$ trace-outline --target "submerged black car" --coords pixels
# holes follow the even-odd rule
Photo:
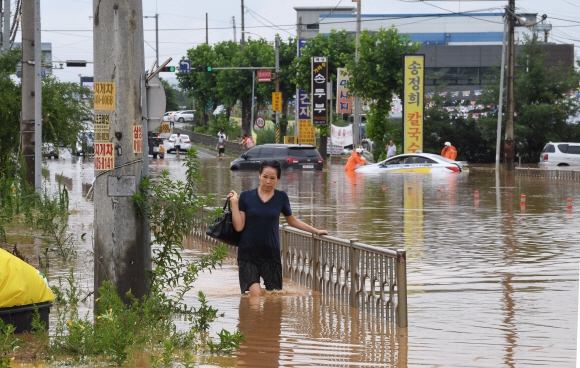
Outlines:
[[[310,145],[288,144],[264,144],[252,148],[230,163],[230,170],[253,170],[258,171],[262,162],[271,159],[279,161],[283,170],[322,170],[324,161],[320,154],[315,147]]]

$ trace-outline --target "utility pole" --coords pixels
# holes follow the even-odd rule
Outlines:
[[[155,14],[155,16],[145,16],[142,18],[155,18],[156,36],[156,62],[155,62],[157,69],[159,66],[159,48],[158,25],[158,14]]]
[[[500,169],[500,158],[501,136],[502,119],[503,101],[503,92],[504,86],[505,66],[506,40],[508,26],[507,17],[504,21],[504,29],[502,45],[502,54],[500,74],[500,85],[499,92],[498,113],[497,130],[496,149],[496,158],[495,167],[497,173]],[[508,15],[506,11],[506,18]]]
[[[4,0],[3,15],[3,22],[2,43],[2,47],[5,53],[9,48],[10,30],[10,0]]]
[[[208,43],[208,13],[206,13],[206,18],[205,16],[206,20],[206,46]]]
[[[109,153],[114,156],[114,165],[111,169],[95,170],[94,195],[94,287],[95,295],[105,280],[115,285],[120,296],[128,303],[125,295],[129,290],[137,299],[146,294],[147,290],[145,269],[148,244],[144,234],[144,221],[138,214],[132,196],[140,188],[144,154],[134,153],[133,140],[133,127],[142,125],[141,89],[143,85],[145,67],[144,61],[143,14],[141,0],[127,0],[120,2],[113,0],[93,0],[93,22],[95,113],[102,120],[109,122],[108,140],[95,143],[95,169],[100,161],[110,165]],[[143,139],[147,140],[147,131],[143,130]],[[99,151],[106,147],[105,153]],[[108,147],[113,148],[111,153]]]
[[[515,47],[514,43],[515,11],[515,0],[509,0],[508,11],[508,55],[507,78],[506,103],[506,128],[504,144],[504,155],[507,171],[512,171],[515,169],[514,164],[514,153],[515,149],[514,138],[514,112],[515,108],[514,93],[514,81]]]
[[[22,85],[21,92],[22,96],[21,127],[21,145],[26,167],[26,180],[30,186],[34,187],[37,192],[41,193],[41,168],[42,162],[41,158],[42,140],[42,99],[41,63],[42,65],[40,30],[40,0],[24,1],[22,5]]]
[[[354,111],[353,134],[353,151],[358,146],[360,139],[360,110],[361,106],[360,98],[355,95],[354,98]],[[356,34],[356,47],[355,60],[357,64],[360,59],[360,43],[361,21],[361,0],[357,1]]]
[[[244,52],[245,40],[245,32],[244,17],[244,0],[241,0],[241,51]]]
[[[275,91],[278,92],[280,91],[280,77],[279,72],[280,74],[279,63],[279,54],[280,42],[279,37],[280,36],[276,35],[275,42],[275,68],[276,78],[275,87]],[[276,129],[280,130],[279,119],[280,112],[276,111],[275,114],[275,123]],[[275,142],[278,143],[280,142]]]
[[[234,38],[233,37],[234,42],[237,42],[236,25],[235,20],[235,16],[232,16],[232,22],[233,26]]]

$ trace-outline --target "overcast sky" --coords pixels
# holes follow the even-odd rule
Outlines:
[[[241,0],[143,0],[143,15],[150,16],[159,15],[159,54],[162,61],[172,56],[174,65],[186,54],[186,50],[206,41],[205,14],[209,16],[209,44],[235,38],[231,18],[235,17],[237,38],[241,38]],[[91,14],[93,6],[91,0],[41,0],[41,12],[42,42],[52,42],[53,61],[80,60],[93,61],[92,24]],[[296,36],[296,13],[293,8],[299,6],[357,6],[350,0],[244,0],[246,31],[254,32],[245,36],[254,38],[263,37],[271,41],[278,32],[283,39]],[[517,12],[547,14],[547,21],[553,25],[550,41],[557,43],[574,43],[577,55],[580,45],[580,2],[576,0],[516,0]],[[362,0],[362,14],[390,14],[449,13],[473,11],[489,12],[501,12],[507,1],[430,1],[421,2],[394,0]],[[146,67],[151,65],[155,57],[155,18],[144,18],[144,27]],[[93,76],[92,65],[84,68],[65,67],[61,70],[54,70],[54,74],[63,81],[79,81],[79,75]]]

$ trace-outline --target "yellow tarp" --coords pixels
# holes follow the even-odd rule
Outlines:
[[[33,267],[25,262],[0,248],[0,308],[4,308],[37,303],[54,301],[55,297],[48,285],[46,279]]]

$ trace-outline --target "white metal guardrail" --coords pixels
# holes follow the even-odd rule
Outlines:
[[[569,168],[550,169],[530,168],[516,168],[515,172],[517,176],[541,177],[554,179],[573,180],[580,180],[580,170],[573,170]]]
[[[333,297],[345,303],[387,320],[396,322],[397,327],[408,328],[407,309],[406,250],[394,251],[361,243],[357,239],[349,240],[327,236],[318,236],[284,225],[280,225],[281,252],[283,267],[283,276],[311,289]],[[214,209],[205,208],[192,230],[191,235],[210,245],[220,245],[221,243],[205,234],[207,214]],[[237,253],[237,248],[228,246],[231,252]]]

